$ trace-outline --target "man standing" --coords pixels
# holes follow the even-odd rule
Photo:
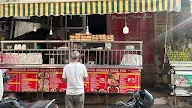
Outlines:
[[[87,81],[88,77],[87,69],[86,69],[85,65],[78,62],[80,57],[80,53],[77,51],[73,51],[71,54],[72,62],[68,64],[64,67],[63,72],[62,78],[63,78],[66,83],[67,81],[67,86],[65,100],[65,104],[66,108],[84,108],[84,97],[85,99],[84,90],[84,81]]]

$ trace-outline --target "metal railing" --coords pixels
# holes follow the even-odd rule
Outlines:
[[[0,63],[3,64],[10,64],[16,66],[18,65],[23,66],[45,66],[43,65],[52,66],[62,66],[65,64],[69,63],[71,61],[70,57],[71,51],[76,50],[77,50],[81,53],[81,57],[80,62],[88,66],[95,67],[128,67],[128,66],[135,67],[142,67],[142,41],[106,41],[92,42],[62,41],[58,40],[50,41],[46,40],[42,41],[34,41],[30,40],[32,41],[1,41],[1,50]],[[131,63],[131,59],[132,61],[133,62],[135,59],[136,63]]]

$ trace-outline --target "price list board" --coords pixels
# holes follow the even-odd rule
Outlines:
[[[129,93],[133,92],[137,90],[140,90],[140,76],[141,74],[139,70],[137,69],[110,69],[109,75],[109,79],[108,84],[109,82],[108,89],[108,93]]]
[[[62,77],[63,69],[59,68],[51,69],[42,68],[40,69],[10,69],[8,73],[10,75],[14,75],[14,79],[13,77],[6,85],[5,83],[5,89],[6,91],[19,92],[42,92],[40,91],[49,92],[65,92],[67,87],[67,84],[63,81]],[[89,68],[88,71],[88,81],[84,83],[85,92],[88,93],[88,92],[99,93],[129,93],[140,89],[140,80],[141,75],[139,70],[137,69],[112,69],[108,68],[104,69],[96,68]]]
[[[14,77],[6,83],[4,85],[4,90],[7,91],[11,91],[20,92],[20,85],[21,83],[19,79],[20,79],[20,75],[19,72],[12,72],[11,68],[8,73],[8,75],[12,76],[13,74],[14,76]]]
[[[3,86],[5,86],[5,90],[7,91],[22,92],[37,92],[38,90],[38,75],[39,69],[25,69],[21,68],[23,69],[9,69],[8,75],[13,76],[15,76],[9,81]]]
[[[90,88],[91,92],[96,92],[105,93],[107,92],[108,82],[108,75],[109,69],[93,69],[91,70],[90,68],[91,72],[89,71],[90,72],[89,75]]]
[[[49,92],[65,92],[67,86],[66,83],[65,84],[62,78],[63,69],[50,69],[49,74]]]
[[[31,72],[27,71],[29,72],[21,72],[20,75],[20,80],[21,84],[20,87],[21,85],[20,91],[23,92],[37,92],[38,90],[38,72]]]
[[[140,73],[120,73],[119,76],[120,83],[119,81],[120,88],[120,91],[118,92],[123,93],[128,93],[133,92],[140,89]]]

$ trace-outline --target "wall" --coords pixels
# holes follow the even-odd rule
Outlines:
[[[167,64],[166,66],[163,65],[164,61],[164,48],[166,32],[166,28],[167,27],[168,32],[168,36],[172,34],[173,21],[172,13],[160,12],[159,13],[155,13],[135,14],[130,14],[122,15],[116,14],[108,16],[108,23],[107,27],[108,33],[114,34],[116,40],[136,41],[139,40],[144,42],[143,47],[143,57],[144,63],[142,73],[142,78],[141,83],[142,81],[142,86],[145,87],[147,86],[152,87],[161,83],[169,83],[169,78],[168,74],[167,74],[170,68]],[[122,32],[124,25],[125,27],[125,22],[127,22],[130,32],[128,35],[124,35]],[[166,22],[169,25],[167,26],[166,26]],[[126,16],[126,20],[125,19]],[[166,21],[167,18],[167,22]]]
[[[154,81],[155,65],[154,56],[155,43],[154,38],[155,40],[154,23],[154,13],[131,13],[129,14],[113,14],[109,16],[108,15],[107,27],[108,33],[114,34],[116,42],[117,41],[143,41],[143,62],[144,64],[142,72],[142,81],[141,79],[142,85],[147,85],[152,86],[155,84],[153,83]],[[128,25],[130,31],[129,34],[123,34],[123,27],[125,26],[125,22],[127,23],[127,27]]]

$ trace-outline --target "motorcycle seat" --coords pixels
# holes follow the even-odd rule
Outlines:
[[[49,106],[56,100],[54,99],[52,100],[40,100],[36,102],[27,108],[49,108]]]

